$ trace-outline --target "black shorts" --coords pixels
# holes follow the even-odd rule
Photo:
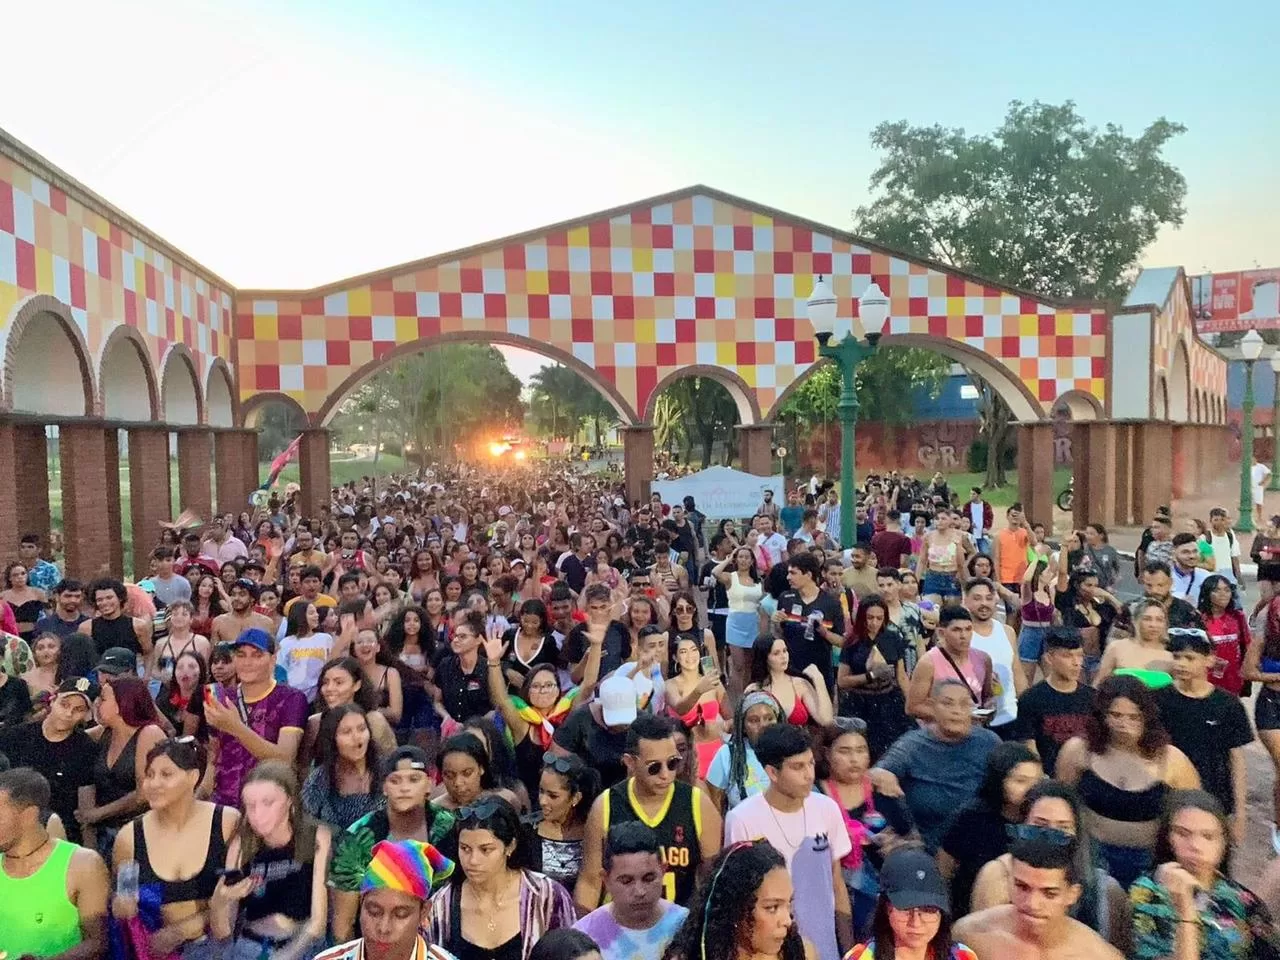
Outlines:
[[[1264,686],[1258,693],[1255,705],[1255,725],[1258,730],[1280,730],[1280,692]]]

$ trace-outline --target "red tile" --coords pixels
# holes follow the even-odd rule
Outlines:
[[[833,268],[832,264],[833,258],[831,253],[827,252],[816,252],[812,254],[812,271],[817,274],[830,275]]]
[[[264,391],[276,391],[280,389],[280,373],[279,366],[275,364],[269,365],[258,365],[254,369],[256,384],[256,389]]]
[[[697,343],[697,325],[694,319],[683,318],[675,320],[676,330],[676,343]]]
[[[554,294],[565,295],[570,294],[570,272],[566,270],[551,270],[548,274],[548,290],[550,294]]]
[[[137,296],[135,292],[130,290],[124,290],[124,304],[125,322],[130,325],[134,326],[138,326],[138,319]],[[250,338],[252,338],[252,329],[250,332]]]
[[[1056,318],[1051,314],[1046,315],[1040,315],[1038,318],[1038,329],[1040,337],[1053,337],[1056,333]]]
[[[657,371],[653,366],[639,366],[635,370],[637,397],[637,409],[642,415],[653,392],[656,387],[657,379]]]
[[[394,350],[396,346],[395,341],[374,341],[372,351],[374,359],[381,359]]]
[[[654,273],[654,292],[655,296],[675,296],[674,273]]]
[[[695,300],[695,317],[699,319],[714,319],[715,315],[715,297],[697,297]]]
[[[1055,356],[1064,358],[1074,356],[1075,348],[1074,336],[1064,335],[1054,336],[1055,350]]]
[[[779,251],[774,253],[773,257],[775,274],[789,274],[793,273],[793,257],[792,253]]]
[[[613,297],[613,315],[615,320],[635,320],[635,312],[634,297],[618,295]]]
[[[631,220],[632,224],[649,225],[652,221],[652,208],[645,207],[632,211]]]
[[[852,272],[857,275],[870,275],[872,268],[872,256],[869,254],[863,254],[855,253],[852,257]]]
[[[303,299],[301,305],[303,316],[325,316],[325,311],[323,298],[317,297],[311,298]],[[415,307],[412,313],[416,313],[416,300]]]
[[[302,337],[302,319],[300,315],[280,315],[277,320],[277,336],[280,341],[300,341]]]
[[[233,327],[235,339],[249,341],[254,340],[255,332],[255,328],[254,317],[250,314],[240,314],[235,317]]]
[[[980,315],[967,315],[964,319],[964,333],[965,337],[982,337],[984,334],[984,318]]]
[[[739,365],[754,365],[756,362],[756,344],[753,342],[739,342],[736,346],[736,360]]]
[[[99,237],[97,241],[98,251],[97,263],[98,267],[97,273],[100,278],[111,280],[114,274],[112,256],[114,250],[106,238]]]
[[[484,295],[484,309],[486,318],[506,319],[507,315],[507,300],[505,294],[488,293]]]
[[[35,247],[30,243],[21,239],[15,239],[16,257],[16,272],[17,286],[22,289],[30,291],[36,290],[36,268]]]
[[[754,314],[756,318],[771,318],[774,316],[775,308],[774,298],[768,297],[756,297],[754,303]]]
[[[946,293],[948,297],[961,297],[965,296],[965,284],[966,282],[964,278],[953,274],[946,275]]]
[[[544,294],[530,294],[528,297],[528,307],[529,319],[549,319],[549,296]]]
[[[661,343],[656,345],[656,362],[658,366],[674,366],[677,362],[676,355],[677,357],[676,345],[673,343]]]
[[[372,340],[372,327],[371,316],[353,316],[348,318],[349,340],[355,342],[368,342]]]
[[[461,315],[461,293],[445,293],[443,292],[439,294],[440,312],[441,318],[459,318]]]
[[[465,267],[460,269],[460,274],[461,292],[466,293],[478,293],[483,292],[483,274],[481,268],[475,268]]]
[[[911,297],[908,301],[908,310],[909,316],[915,317],[928,315],[928,297]]]
[[[1017,358],[1020,354],[1020,338],[1016,336],[1002,336],[999,341],[1000,347],[1000,356],[1008,358]]]
[[[337,340],[326,342],[326,359],[329,366],[345,366],[350,364],[350,341]]]
[[[693,259],[694,271],[698,273],[710,273],[714,274],[716,272],[715,261],[715,251],[710,249],[695,249]]]
[[[525,246],[521,244],[513,244],[504,248],[503,253],[504,268],[510,270],[524,270],[526,267]]]
[[[1104,378],[1106,375],[1106,365],[1107,361],[1105,357],[1098,356],[1091,358],[1091,373],[1093,378]]]
[[[571,321],[571,330],[572,342],[577,343],[592,343],[594,340],[594,321],[590,318],[586,318],[574,317]]]
[[[1051,401],[1055,399],[1057,394],[1056,382],[1051,379],[1042,379],[1038,381],[1038,399],[1042,401]]]
[[[733,228],[733,232],[734,250],[749,251],[754,249],[754,229],[750,226],[744,226],[740,225]]]
[[[612,245],[611,224],[607,221],[598,221],[589,225],[588,229],[589,243],[592,248],[607,249]]]
[[[369,284],[372,292],[393,292],[393,278],[389,276],[385,276],[376,279]]]
[[[433,338],[439,336],[441,329],[441,320],[437,317],[420,317],[418,320],[418,336],[421,338]]]
[[[591,295],[611,295],[613,291],[612,273],[605,271],[592,271],[590,275]]]
[[[67,199],[65,193],[56,187],[50,186],[50,208],[59,213],[66,216],[67,210]]]
[[[77,264],[71,263],[70,268],[70,278],[72,306],[83,309],[87,307],[86,288],[86,281],[84,268]]]
[[[944,316],[930,316],[928,319],[928,333],[934,336],[946,338],[948,335],[948,318]]]
[[[568,245],[567,231],[563,230],[556,230],[547,234],[546,239],[547,246],[564,247]]]
[[[787,342],[796,340],[795,322],[794,318],[780,318],[775,318],[775,341],[780,342]]]
[[[812,231],[798,227],[793,229],[793,240],[791,248],[792,252],[812,252]]]
[[[412,291],[398,291],[393,293],[393,303],[395,315],[399,317],[417,316],[417,299],[416,294]]]
[[[15,230],[15,219],[12,186],[6,182],[0,182],[0,231],[13,234]]]
[[[149,264],[144,265],[144,289],[145,295],[148,300],[157,300],[157,274],[155,268]]]
[[[814,362],[816,355],[816,340],[806,339],[796,341],[795,350],[796,363],[801,364],[808,364]]]
[[[665,224],[654,224],[652,227],[652,244],[654,249],[671,249],[674,243],[673,232],[673,226]]]

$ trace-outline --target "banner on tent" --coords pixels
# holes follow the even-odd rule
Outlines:
[[[693,496],[697,509],[711,519],[744,518],[753,516],[763,499],[763,493],[767,488],[773,491],[774,499],[780,506],[785,504],[785,476],[768,477],[749,474],[718,465],[675,480],[655,481],[651,484],[651,491],[660,494],[664,503],[679,504],[685,496]]]

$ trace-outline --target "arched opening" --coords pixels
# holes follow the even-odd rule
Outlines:
[[[1175,422],[1184,423],[1190,419],[1190,379],[1189,358],[1185,342],[1180,338],[1175,347],[1171,372],[1166,388],[1167,418]]]
[[[646,421],[654,426],[655,466],[658,474],[678,475],[693,469],[703,469],[715,465],[732,466],[739,453],[735,427],[759,422],[758,410],[754,404],[754,396],[737,376],[729,371],[695,366],[671,374],[658,384],[646,406]]]
[[[1097,398],[1080,391],[1073,390],[1065,393],[1058,397],[1054,404],[1051,416],[1056,418],[1061,414],[1073,421],[1086,421],[1099,419],[1103,413]]]
[[[138,423],[151,422],[157,419],[157,386],[146,345],[137,329],[126,325],[120,325],[104,342],[99,369],[102,414],[105,418]]]
[[[95,413],[95,388],[93,374],[83,334],[62,305],[52,297],[39,296],[28,299],[17,311],[0,339],[3,349],[5,381],[2,397],[5,405],[13,412],[54,416],[86,416]]]
[[[1169,393],[1165,376],[1162,374],[1157,376],[1155,392],[1153,398],[1153,419],[1160,420],[1168,420],[1169,402]]]
[[[211,427],[228,428],[234,426],[236,421],[235,412],[234,393],[230,371],[223,359],[215,358],[209,368],[205,396],[206,421]]]
[[[171,347],[162,366],[161,391],[163,420],[172,426],[188,426],[201,424],[201,400],[195,367],[189,351],[182,344]]]

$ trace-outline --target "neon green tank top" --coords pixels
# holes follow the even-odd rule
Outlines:
[[[82,942],[78,909],[67,897],[67,875],[71,859],[78,846],[64,840],[54,840],[53,849],[45,862],[32,876],[22,879],[13,879],[4,871],[4,856],[0,854],[0,929],[3,933],[3,947],[10,957],[18,957],[28,954],[38,957],[56,956]]]

